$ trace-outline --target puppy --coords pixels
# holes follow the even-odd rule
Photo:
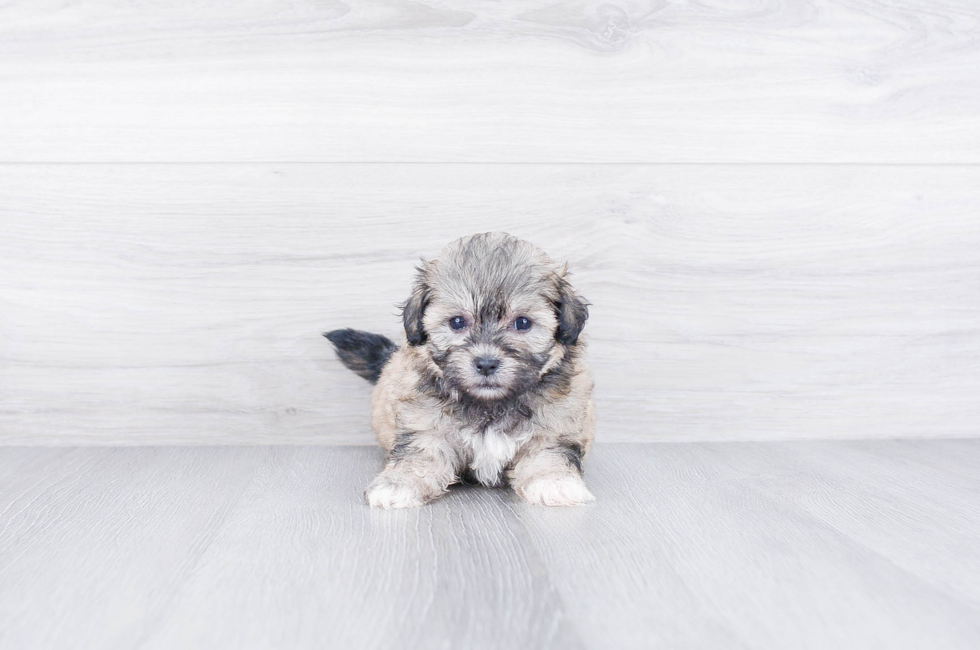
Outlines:
[[[372,397],[372,426],[387,455],[386,466],[364,492],[368,505],[385,508],[418,507],[444,493],[451,484],[461,481],[496,487],[508,482],[522,499],[535,505],[572,506],[595,500],[583,481],[581,462],[592,442],[594,429],[593,382],[583,363],[584,342],[579,338],[588,316],[587,304],[570,286],[565,271],[534,245],[504,233],[483,233],[459,239],[419,267],[411,296],[402,307],[405,337],[400,346],[385,337],[345,328],[324,334],[333,344],[342,362],[359,375],[377,384]]]

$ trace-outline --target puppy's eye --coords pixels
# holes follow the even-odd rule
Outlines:
[[[532,325],[531,321],[525,317],[519,317],[514,321],[513,326],[517,331],[526,331],[530,329]]]
[[[449,324],[452,329],[457,331],[465,329],[467,325],[466,319],[462,316],[456,316],[449,320]]]

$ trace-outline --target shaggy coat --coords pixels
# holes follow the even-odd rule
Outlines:
[[[580,336],[588,316],[587,303],[572,290],[565,271],[532,244],[503,233],[483,233],[454,241],[438,257],[419,266],[411,295],[402,308],[405,337],[400,346],[381,336],[348,329],[327,333],[342,361],[359,375],[378,382],[372,397],[372,424],[381,446],[388,452],[385,468],[366,489],[366,501],[373,506],[386,508],[419,506],[443,494],[451,484],[462,481],[494,486],[508,484],[527,502],[546,505],[579,505],[594,499],[582,480],[582,461],[593,440],[594,420],[591,379],[583,361],[584,343]]]

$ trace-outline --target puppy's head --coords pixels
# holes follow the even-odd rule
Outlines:
[[[434,260],[424,263],[419,269],[412,295],[402,309],[407,339],[410,345],[424,348],[450,387],[472,399],[484,402],[494,402],[526,391],[536,386],[548,372],[558,366],[577,342],[588,316],[587,303],[577,296],[567,280],[564,268],[556,266],[544,252],[529,243],[503,233],[485,233],[463,238],[452,243]]]

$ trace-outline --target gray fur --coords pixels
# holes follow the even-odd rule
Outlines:
[[[355,330],[347,328],[328,332],[322,334],[334,345],[336,353],[345,366],[372,383],[377,383],[384,366],[398,347],[393,341],[381,335]]]
[[[467,477],[489,486],[508,483],[528,502],[549,505],[578,505],[593,499],[581,479],[581,462],[593,438],[592,382],[583,362],[584,341],[580,336],[588,316],[587,303],[571,288],[566,271],[535,246],[504,233],[484,233],[454,241],[437,258],[420,265],[410,296],[402,308],[405,340],[383,368],[372,401],[372,423],[382,446],[390,453],[386,467],[365,492],[369,503],[380,508],[418,506],[442,494],[450,484]],[[499,359],[499,366],[494,373],[479,372],[475,364],[481,358]],[[514,324],[519,317],[530,319],[531,328],[519,331]],[[449,325],[456,315],[464,318],[465,328],[458,331]]]

